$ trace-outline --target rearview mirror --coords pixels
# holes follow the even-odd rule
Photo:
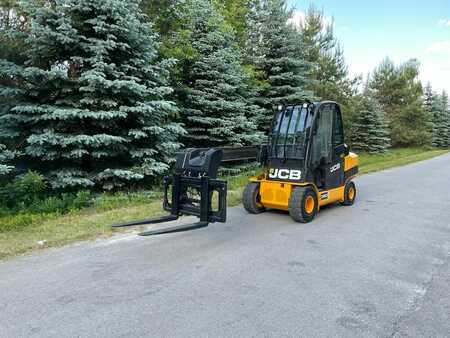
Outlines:
[[[344,152],[345,156],[348,156],[350,153],[350,147],[346,144],[344,144]]]

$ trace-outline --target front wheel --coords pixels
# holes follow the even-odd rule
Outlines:
[[[344,201],[340,203],[342,204],[340,205],[349,206],[353,205],[356,198],[356,187],[354,182],[353,181],[349,181],[345,186],[344,191]]]
[[[292,192],[289,201],[289,213],[292,218],[297,222],[306,223],[311,222],[315,217],[317,213],[318,209],[318,200],[316,192],[312,187],[295,187]]]
[[[244,190],[243,195],[242,202],[243,200],[243,205],[246,211],[252,214],[258,214],[264,212],[265,210],[264,206],[260,203],[260,184],[251,182],[252,183],[248,183]]]

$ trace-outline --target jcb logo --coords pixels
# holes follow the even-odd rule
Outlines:
[[[301,171],[299,170],[279,169],[270,169],[269,172],[269,178],[273,179],[290,180],[301,180]]]
[[[330,173],[333,173],[341,168],[341,164],[339,163],[337,164],[332,167],[331,166]]]

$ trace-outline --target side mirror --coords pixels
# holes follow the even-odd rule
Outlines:
[[[345,156],[348,156],[350,153],[350,147],[346,144],[344,144],[344,152]]]

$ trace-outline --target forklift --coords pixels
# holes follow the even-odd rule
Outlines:
[[[197,216],[200,220],[196,223],[142,232],[140,236],[149,236],[180,232],[203,228],[214,222],[226,222],[227,200],[227,182],[216,178],[221,164],[258,160],[264,169],[261,174],[251,178],[244,190],[242,200],[245,210],[252,214],[258,214],[270,209],[286,210],[295,221],[305,223],[312,221],[322,206],[337,202],[347,206],[353,205],[356,197],[356,187],[352,179],[358,174],[358,156],[351,152],[345,143],[341,110],[339,105],[333,101],[313,102],[307,100],[296,104],[280,105],[275,113],[269,132],[267,145],[233,148],[192,148],[178,153],[173,175],[164,177],[164,191],[163,208],[171,214],[166,216],[113,225],[113,227],[126,227],[162,223],[176,220],[183,215]],[[215,195],[217,204],[212,202]]]
[[[353,205],[356,197],[356,187],[352,179],[358,174],[358,156],[350,151],[344,140],[344,131],[340,106],[336,102],[328,101],[317,103],[307,101],[296,104],[280,106],[273,119],[269,134],[268,144],[261,148],[261,162],[266,169],[259,175],[251,178],[243,193],[243,206],[249,213],[258,214],[268,209],[286,210],[295,221],[305,223],[312,221],[322,206],[337,202],[347,206]]]

